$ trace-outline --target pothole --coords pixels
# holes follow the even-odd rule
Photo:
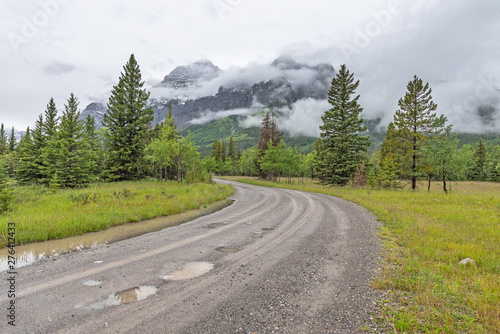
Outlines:
[[[218,250],[216,251],[227,253],[232,253],[240,251],[240,249],[236,248],[223,247],[219,247],[215,249]]]
[[[121,305],[143,300],[157,292],[157,286],[139,286],[111,294],[108,299],[92,305],[83,308],[89,310],[100,310],[104,308],[104,307]]]
[[[94,280],[90,280],[83,283],[86,286],[92,287],[94,286],[98,286],[102,284],[102,282],[100,281]]]
[[[275,229],[272,227],[265,227],[267,228],[262,228],[263,231],[272,231]]]
[[[200,276],[208,272],[214,268],[214,264],[206,262],[194,262],[186,265],[181,269],[163,276],[162,279],[167,280],[179,280],[190,279],[195,277]]]

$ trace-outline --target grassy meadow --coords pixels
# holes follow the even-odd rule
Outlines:
[[[373,287],[387,291],[388,300],[381,301],[377,317],[378,321],[388,323],[396,333],[500,333],[500,184],[479,182],[449,182],[451,192],[445,196],[440,183],[433,183],[430,194],[423,183],[415,193],[408,189],[398,190],[380,190],[367,188],[327,187],[302,180],[289,184],[263,181],[247,178],[236,177],[231,179],[253,184],[316,192],[340,197],[359,204],[374,213],[384,223],[379,232],[383,245],[383,271],[373,282]],[[458,262],[466,258],[474,259],[475,263],[464,265]]]
[[[141,182],[127,182],[96,184],[84,189],[64,189],[53,192],[44,187],[36,186],[17,186],[13,187],[15,199],[11,211],[0,216],[0,248],[6,246],[7,240],[8,223],[15,223],[15,232],[16,244],[23,244],[33,242],[64,238],[105,229],[111,226],[162,216],[177,214],[187,210],[196,209],[213,202],[224,199],[234,193],[232,187],[214,184],[181,184],[174,182],[139,181]]]

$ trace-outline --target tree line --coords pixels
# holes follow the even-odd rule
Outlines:
[[[233,138],[214,141],[211,155],[201,158],[190,133],[185,138],[178,134],[170,107],[165,121],[152,126],[154,111],[146,105],[150,94],[143,87],[140,69],[135,57],[131,55],[111,93],[101,128],[97,129],[93,118],[89,116],[81,121],[78,99],[71,93],[60,116],[53,98],[49,100],[44,113],[39,115],[32,130],[28,127],[21,139],[17,143],[13,128],[9,137],[1,123],[0,130],[0,207],[9,201],[10,195],[6,175],[12,177],[20,184],[39,184],[55,189],[65,187],[83,187],[94,181],[121,181],[136,180],[152,177],[159,180],[206,181],[211,179],[211,174],[256,176],[272,180],[283,178],[289,181],[294,177],[317,178],[321,183],[343,186],[348,184],[363,185],[368,184],[374,187],[401,187],[407,179],[412,189],[416,189],[418,180],[443,180],[443,190],[447,192],[446,181],[451,180],[475,180],[500,182],[500,146],[486,147],[481,139],[476,147],[465,145],[459,148],[459,141],[444,116],[436,114],[437,105],[433,102],[429,85],[416,76],[407,84],[407,92],[398,102],[398,106],[380,149],[368,156],[367,150],[370,144],[362,118],[363,109],[359,103],[360,96],[355,93],[360,83],[344,64],[332,80],[327,100],[332,107],[323,114],[319,138],[310,154],[298,154],[296,149],[286,145],[283,132],[279,130],[271,110],[264,115],[257,145],[242,152],[236,149]]]
[[[348,184],[387,188],[396,188],[408,185],[415,191],[418,181],[427,180],[429,188],[431,180],[441,180],[443,184],[443,191],[448,192],[447,181],[474,180],[500,182],[500,145],[487,147],[480,140],[476,147],[468,144],[459,148],[459,140],[444,116],[435,114],[437,106],[433,101],[429,85],[416,76],[407,84],[407,92],[398,102],[398,109],[394,115],[394,120],[389,125],[380,150],[368,155],[369,139],[361,116],[363,109],[359,104],[359,96],[355,93],[359,83],[343,64],[337,75],[332,80],[327,101],[333,106],[322,115],[323,123],[320,127],[320,137],[315,144],[313,152],[306,154],[298,154],[295,149],[286,146],[283,140],[283,135],[278,129],[273,119],[267,114],[263,121],[259,142],[256,146],[242,152],[234,153],[232,136],[229,140],[228,154],[225,153],[225,141],[214,142],[211,156],[202,160],[208,170],[216,174],[233,175],[250,175],[274,180],[283,177],[289,180],[293,177],[306,177],[317,178],[321,183],[344,186]]]

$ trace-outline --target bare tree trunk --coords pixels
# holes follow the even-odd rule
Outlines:
[[[443,189],[446,195],[447,194],[448,194],[446,183],[446,174],[447,173],[443,172]]]
[[[431,183],[431,176],[429,176],[428,181],[428,193],[430,193]]]

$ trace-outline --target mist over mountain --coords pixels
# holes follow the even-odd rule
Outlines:
[[[299,62],[288,56],[282,56],[267,64],[251,64],[245,67],[232,67],[222,70],[208,60],[200,60],[188,65],[178,66],[165,76],[162,81],[147,89],[152,93],[148,104],[155,111],[154,124],[164,120],[170,103],[177,127],[185,134],[189,130],[195,133],[196,143],[209,147],[209,141],[224,138],[217,138],[214,127],[230,126],[228,131],[222,131],[226,135],[240,135],[240,139],[248,145],[257,139],[256,132],[260,126],[265,111],[272,111],[279,128],[286,132],[287,137],[297,137],[299,142],[303,142],[300,137],[309,138],[304,141],[309,148],[314,138],[319,137],[319,127],[322,123],[321,117],[330,106],[327,101],[327,94],[332,79],[336,74],[332,64],[318,64],[312,65]],[[433,88],[433,96],[438,105],[437,113],[447,116],[455,131],[470,133],[497,133],[500,126],[500,109],[498,105],[500,95],[494,78],[485,77],[484,83],[472,90],[476,94],[467,96],[462,85],[454,85],[448,82],[430,83]],[[392,121],[395,110],[388,110],[386,106],[389,99],[396,104],[405,87],[389,89],[384,94],[379,87],[374,87],[367,73],[359,73],[361,84],[359,90],[361,105],[364,109],[363,116],[372,136],[377,143],[382,140],[388,123]],[[99,126],[106,111],[106,101],[90,103],[81,113],[81,118],[92,115]]]
[[[331,80],[335,74],[333,66],[329,64],[308,65],[300,63],[287,56],[277,58],[269,65],[252,65],[246,68],[233,68],[223,71],[208,60],[201,60],[189,65],[178,66],[164,77],[163,81],[150,88],[151,97],[148,103],[155,111],[154,123],[164,120],[170,103],[175,121],[180,129],[193,124],[204,124],[231,115],[249,116],[245,126],[260,125],[260,119],[253,121],[252,116],[264,107],[282,110],[280,121],[285,130],[297,134],[302,133],[312,136],[319,135],[316,122],[311,126],[307,125],[312,122],[300,122],[299,112],[305,118],[320,119],[317,104],[321,104],[321,115],[327,106],[326,99]],[[96,123],[100,125],[106,109],[105,103],[93,102],[82,111],[81,118],[91,115],[96,119]],[[293,105],[300,101],[300,109]],[[308,104],[315,106],[311,110]]]

